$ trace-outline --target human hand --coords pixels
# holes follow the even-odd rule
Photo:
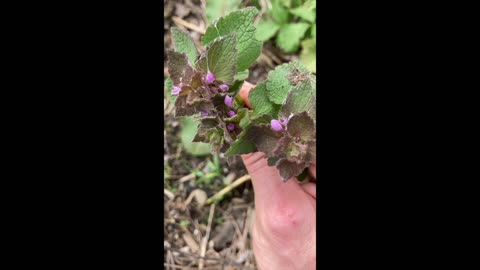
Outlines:
[[[251,177],[254,189],[255,207],[255,219],[252,230],[253,238],[253,247],[258,269],[263,270],[294,270],[298,269],[307,270],[316,269],[316,184],[309,182],[302,184],[293,178],[284,183],[277,168],[268,166],[264,153],[258,152],[242,155],[243,161]],[[248,93],[255,86],[245,81],[239,93],[247,106],[251,108],[248,98]],[[314,164],[309,169],[311,176],[316,180],[316,169]]]

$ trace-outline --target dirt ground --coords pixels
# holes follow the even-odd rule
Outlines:
[[[164,192],[164,269],[256,269],[254,256],[251,247],[251,237],[249,228],[254,216],[253,191],[247,172],[239,158],[230,167],[220,155],[218,163],[221,176],[210,178],[208,183],[200,181],[198,172],[208,175],[212,171],[213,156],[196,157],[186,153],[182,146],[180,136],[180,120],[173,117],[173,105],[165,94],[164,103],[165,114],[164,145],[164,165],[165,169]],[[200,36],[205,30],[207,25],[203,0],[180,0],[176,1],[165,1],[164,26],[165,57],[166,50],[173,48],[169,29],[174,26],[188,32],[200,48]],[[250,70],[248,81],[254,83],[265,80],[269,71],[277,65],[296,59],[297,56],[284,55],[269,42],[264,45],[263,51],[257,62]],[[205,200],[226,188],[233,187],[230,191],[221,196],[222,200],[209,203]],[[167,75],[166,64],[164,74]]]

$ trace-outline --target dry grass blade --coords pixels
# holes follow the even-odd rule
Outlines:
[[[209,217],[208,222],[206,233],[206,235],[204,236],[201,248],[201,252],[200,256],[203,257],[205,256],[207,245],[209,238],[212,222],[214,214],[215,206],[213,203],[210,207]],[[199,262],[199,268],[197,268],[201,270],[203,269],[204,261],[202,257]]]
[[[176,16],[173,16],[172,19],[178,26],[182,26],[189,29],[197,32],[203,35],[205,34],[205,30],[202,29],[193,24],[190,23]]]
[[[215,200],[222,197],[223,196],[238,186],[247,181],[251,179],[250,175],[246,175],[239,178],[221,190],[210,198],[208,199],[206,203],[209,204],[213,202]]]

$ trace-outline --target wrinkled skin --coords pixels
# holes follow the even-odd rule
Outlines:
[[[311,182],[301,184],[294,178],[284,183],[277,169],[268,165],[263,153],[257,152],[241,156],[252,179],[255,197],[255,217],[252,229],[253,239],[253,249],[259,270],[312,270],[316,268],[316,184]],[[248,99],[248,92],[255,86],[245,81],[239,93],[249,108],[250,106]],[[309,170],[312,178],[316,179],[315,164]]]

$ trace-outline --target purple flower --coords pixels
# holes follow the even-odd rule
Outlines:
[[[208,72],[208,74],[207,74],[205,79],[205,83],[210,84],[215,81],[215,78],[213,74],[214,73]]]
[[[280,124],[283,124],[281,125],[286,126],[287,122],[288,124],[288,119],[284,117],[281,117],[279,120]]]
[[[225,92],[229,90],[229,88],[226,84],[222,84],[218,87],[224,92]]]
[[[202,111],[201,112],[201,116],[208,116],[208,112]]]
[[[215,94],[219,93],[218,92],[218,89],[214,87],[210,89],[212,90],[211,91]]]
[[[234,130],[235,127],[234,124],[231,123],[227,125],[227,129],[230,130]]]
[[[235,116],[237,114],[235,112],[231,110],[231,111],[228,112],[228,115],[231,117]]]
[[[226,97],[225,95],[225,99],[224,101],[227,106],[231,108],[233,108],[233,99],[232,97],[227,95]]]
[[[179,95],[179,94],[181,90],[181,88],[176,86],[174,88],[173,86],[172,92],[171,92],[173,96],[175,96]]]
[[[283,126],[282,125],[279,121],[274,119],[275,120],[271,120],[271,126],[273,130],[277,131],[281,131],[283,130]]]

